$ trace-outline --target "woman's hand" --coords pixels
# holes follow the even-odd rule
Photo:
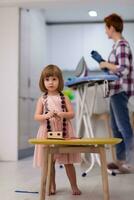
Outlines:
[[[100,62],[100,68],[102,69],[107,68],[107,65],[108,63],[104,61],[105,62]]]
[[[102,69],[106,68],[114,73],[116,72],[117,68],[118,67],[114,64],[107,62],[101,62],[99,66],[100,66],[101,70]]]

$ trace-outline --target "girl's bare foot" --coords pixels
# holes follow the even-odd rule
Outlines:
[[[52,183],[50,187],[50,195],[55,195],[56,193],[56,184],[54,183]]]
[[[75,195],[81,195],[81,192],[77,186],[73,187],[72,188],[72,192],[73,190],[72,194]]]

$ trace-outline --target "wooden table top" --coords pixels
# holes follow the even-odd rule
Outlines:
[[[107,144],[114,145],[119,143],[123,140],[119,138],[109,138],[103,137],[105,138],[101,138],[95,137],[97,138],[90,138],[74,139],[62,139],[64,140],[56,139],[41,139],[35,138],[29,139],[29,143],[34,144],[40,144],[44,145],[42,144],[49,145],[109,145]]]

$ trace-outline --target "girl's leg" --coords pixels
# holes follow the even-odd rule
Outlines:
[[[76,195],[80,195],[81,193],[81,192],[78,187],[77,184],[76,178],[76,174],[75,169],[73,164],[65,164],[64,167],[65,165],[66,172],[70,182],[73,193],[71,194]]]
[[[53,195],[56,193],[56,189],[55,176],[55,162],[52,162],[52,166],[51,166],[52,168],[51,173],[51,177],[50,190],[50,194]]]

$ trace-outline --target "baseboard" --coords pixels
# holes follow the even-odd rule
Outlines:
[[[34,151],[34,147],[32,147],[28,148],[19,150],[18,155],[18,159],[22,159],[33,155]]]

